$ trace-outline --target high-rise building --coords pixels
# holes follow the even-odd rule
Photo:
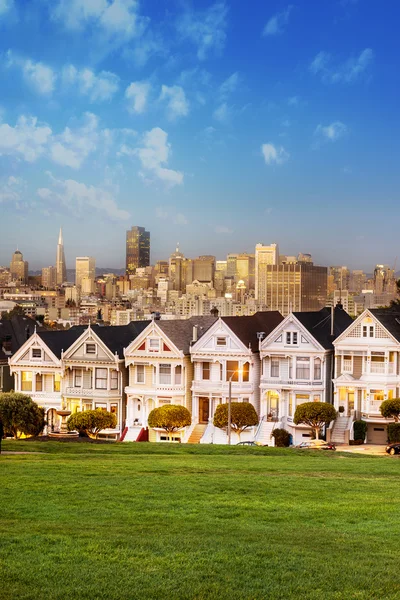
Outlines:
[[[47,289],[53,289],[56,285],[57,278],[57,274],[56,267],[52,266],[50,266],[42,269],[41,286]]]
[[[260,243],[256,245],[255,252],[255,298],[259,300],[259,290],[263,288],[263,284],[260,278],[260,273],[264,273],[263,269],[265,265],[279,265],[279,250],[277,244],[273,244],[266,246]]]
[[[62,285],[67,279],[66,270],[66,266],[63,241],[62,230],[60,227],[58,243],[57,247],[56,264],[56,285]]]
[[[10,265],[10,269],[11,281],[17,282],[25,284],[28,280],[28,262],[23,260],[23,254],[18,250],[16,250],[13,255]]]
[[[266,305],[268,310],[279,310],[284,316],[293,311],[314,311],[324,307],[327,300],[327,268],[318,266],[308,263],[293,263],[277,265],[264,263],[258,266],[258,288],[256,289],[258,302]]]
[[[203,255],[193,260],[193,280],[203,281],[210,282],[214,282],[215,265],[216,261],[215,256]]]
[[[350,282],[350,272],[347,266],[331,266],[329,269],[329,273],[333,278],[333,283],[334,289],[341,290],[349,290]]]
[[[178,242],[175,252],[171,254],[169,261],[169,268],[168,273],[170,284],[171,285],[170,289],[174,290],[183,291],[186,284],[186,281],[184,275],[185,259],[184,255],[180,251]]]
[[[80,288],[83,294],[89,294],[94,292],[95,284],[95,259],[92,257],[76,257],[76,271],[75,282],[76,286]]]
[[[365,273],[361,270],[352,270],[350,278],[350,291],[351,291],[357,294],[361,294],[362,290],[365,289],[366,282],[367,278]]]
[[[150,232],[146,231],[144,227],[132,226],[131,229],[126,232],[126,274],[129,275],[134,274],[136,269],[142,267],[146,267],[150,265]]]
[[[377,294],[390,293],[394,293],[396,288],[394,270],[389,267],[389,265],[376,265],[374,272],[374,293]]]

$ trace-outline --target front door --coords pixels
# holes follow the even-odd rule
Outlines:
[[[199,423],[208,423],[209,419],[209,399],[200,397],[199,400]]]
[[[347,416],[350,416],[352,411],[354,410],[354,392],[348,392],[348,404],[347,408],[348,412],[347,411]]]
[[[279,416],[279,394],[276,392],[268,392],[267,397],[267,419],[271,421],[277,421]]]

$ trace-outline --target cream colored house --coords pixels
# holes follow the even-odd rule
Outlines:
[[[201,338],[215,321],[215,317],[195,317],[185,320],[153,320],[124,351],[126,368],[128,368],[128,382],[125,388],[127,399],[126,433],[124,439],[128,441],[137,440],[142,428],[147,428],[147,421],[149,413],[154,409],[166,404],[175,404],[185,406],[192,414],[192,401],[191,388],[193,376],[193,366],[190,359],[190,344]],[[150,431],[150,441],[168,441],[167,433],[160,431]],[[170,441],[186,441],[190,428],[172,435]]]

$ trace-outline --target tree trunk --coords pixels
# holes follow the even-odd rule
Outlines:
[[[315,439],[318,440],[319,438],[319,428],[317,427],[315,427]]]

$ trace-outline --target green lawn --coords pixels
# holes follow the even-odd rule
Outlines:
[[[7,441],[2,450],[36,451],[42,454],[0,456],[0,598],[53,600],[84,599],[227,599],[359,599],[400,599],[400,460],[396,457],[372,457],[266,448],[145,444],[107,444]]]

